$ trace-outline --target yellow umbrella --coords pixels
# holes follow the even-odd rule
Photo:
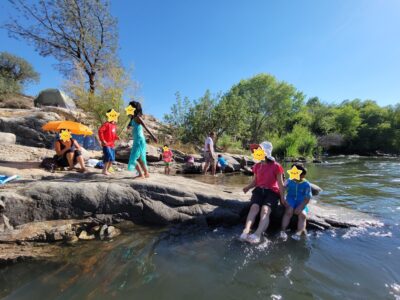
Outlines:
[[[90,128],[82,124],[76,122],[70,121],[52,121],[42,126],[42,129],[46,131],[59,131],[62,129],[68,129],[72,134],[81,135],[92,135],[93,133],[90,129]]]

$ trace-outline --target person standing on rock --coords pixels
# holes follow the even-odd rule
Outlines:
[[[102,174],[106,175],[110,175],[109,170],[115,160],[115,141],[119,139],[117,133],[117,128],[115,120],[111,120],[106,122],[99,128],[98,133],[99,139],[103,148],[103,160],[104,166]],[[107,111],[109,114],[112,110]]]
[[[271,142],[263,142],[260,146],[263,150],[265,154],[265,159],[253,166],[254,177],[250,184],[243,188],[243,192],[246,193],[252,189],[251,206],[249,211],[244,229],[239,239],[251,243],[259,243],[262,235],[269,225],[269,218],[272,210],[276,209],[280,200],[282,205],[287,207],[287,203],[284,196],[284,184],[283,175],[284,171],[281,165],[275,161],[271,154],[273,148]],[[256,217],[260,212],[260,221],[257,229],[253,234],[249,234]]]
[[[164,145],[163,149],[163,153],[162,154],[163,160],[165,164],[164,174],[167,175],[171,174],[170,173],[170,166],[172,162],[173,158],[173,154],[171,150],[168,146],[169,145]]]
[[[204,150],[204,155],[205,163],[203,171],[204,176],[207,172],[209,167],[211,166],[211,172],[214,177],[216,174],[216,157],[214,149],[214,146],[215,132],[211,131],[205,141]]]
[[[149,177],[146,158],[146,140],[143,132],[143,128],[149,133],[153,140],[157,143],[157,139],[149,129],[148,129],[143,120],[143,115],[142,108],[140,103],[136,101],[131,101],[129,104],[135,109],[130,122],[127,129],[129,130],[132,126],[133,143],[129,159],[128,168],[129,171],[137,170],[139,178],[145,178]]]

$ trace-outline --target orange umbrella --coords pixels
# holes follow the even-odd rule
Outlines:
[[[92,135],[93,133],[90,128],[80,123],[71,121],[52,121],[42,126],[42,129],[46,131],[59,131],[62,129],[68,129],[72,134],[81,135]]]

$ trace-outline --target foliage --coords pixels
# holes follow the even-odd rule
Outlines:
[[[217,134],[217,146],[225,151],[240,147],[248,150],[249,143],[258,143],[265,140],[271,141],[274,146],[274,155],[279,157],[288,156],[311,156],[321,151],[330,151],[340,153],[374,154],[378,152],[399,153],[400,145],[400,105],[385,107],[381,107],[371,100],[363,101],[359,99],[347,100],[339,104],[329,104],[321,102],[317,97],[312,97],[304,104],[304,95],[293,86],[285,82],[279,81],[270,74],[260,74],[251,78],[242,80],[223,95],[212,96],[210,92],[206,91],[205,95],[196,101],[191,101],[185,97],[183,101],[177,93],[177,103],[172,106],[170,115],[166,115],[165,120],[169,125],[174,137],[184,143],[192,143],[201,145],[208,132],[213,129]]]
[[[97,127],[107,120],[106,113],[110,108],[120,113],[118,124],[119,124],[119,134],[126,126],[129,118],[126,114],[125,109],[126,106],[123,99],[123,96],[133,97],[136,89],[136,84],[130,79],[130,73],[120,66],[116,65],[106,71],[98,76],[97,88],[93,94],[85,88],[85,77],[81,69],[77,69],[70,81],[65,82],[65,90],[69,91],[71,97],[76,101],[77,105],[85,111],[92,115],[93,118]]]
[[[83,71],[89,84],[90,93],[94,93],[96,86],[96,80],[100,73],[110,67],[110,61],[113,61],[117,47],[117,23],[115,18],[110,15],[109,0],[44,0],[38,1],[16,0],[9,0],[16,11],[15,17],[11,17],[10,21],[4,25],[11,37],[26,39],[43,57],[52,56],[59,62],[58,67],[64,74],[70,74],[76,66]]]
[[[218,140],[218,145],[222,150],[223,152],[227,152],[234,153],[241,152],[242,143],[238,140],[236,140],[232,137],[226,134],[223,134]]]
[[[20,93],[27,84],[34,82],[38,82],[40,77],[38,73],[34,69],[31,64],[24,59],[6,52],[0,52],[0,95]]]
[[[317,149],[317,139],[309,130],[309,129],[301,125],[295,125],[292,131],[278,138],[274,137],[271,140],[274,146],[273,154],[280,157],[312,157]]]

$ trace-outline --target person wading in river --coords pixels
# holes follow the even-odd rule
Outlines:
[[[214,177],[216,174],[216,155],[214,151],[214,146],[215,132],[211,131],[213,132],[210,132],[208,137],[206,138],[204,148],[204,155],[205,163],[203,171],[204,176],[207,172],[209,167],[211,166],[211,172]]]
[[[253,169],[254,177],[250,184],[243,188],[243,192],[246,193],[252,189],[251,206],[249,211],[244,229],[239,239],[251,243],[259,243],[262,235],[269,225],[269,219],[271,211],[276,209],[280,199],[282,205],[287,206],[287,203],[284,196],[284,186],[283,175],[284,171],[281,165],[271,156],[273,148],[271,142],[263,142],[260,146],[264,151],[266,155],[264,160],[254,165]],[[260,213],[260,220],[257,230],[252,234],[249,233],[258,213]]]

